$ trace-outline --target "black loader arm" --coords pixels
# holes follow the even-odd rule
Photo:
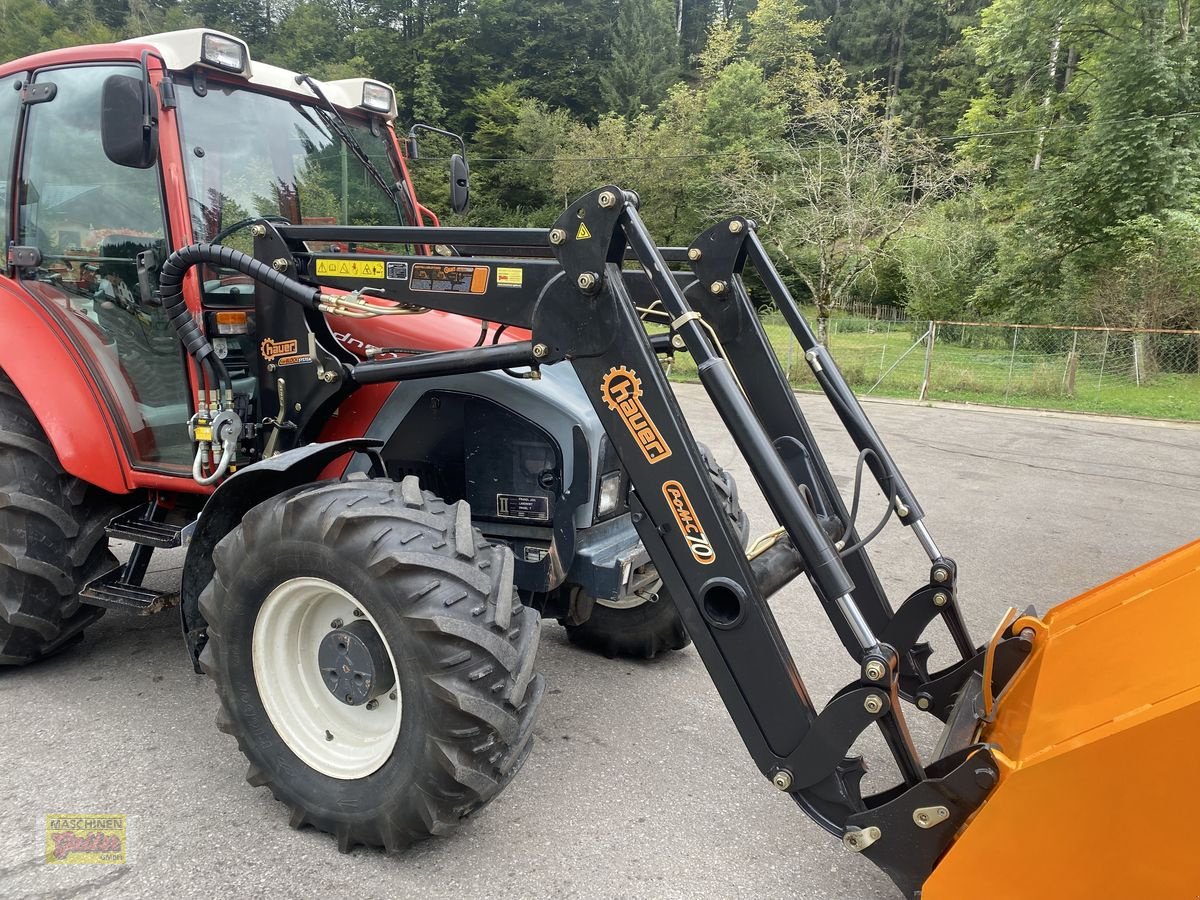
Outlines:
[[[254,258],[220,258],[252,274],[274,269],[256,288],[256,315],[272,329],[270,351],[281,345],[301,359],[271,369],[263,400],[286,399],[295,410],[265,408],[272,450],[284,451],[316,432],[331,405],[363,385],[495,369],[530,368],[565,360],[573,366],[630,478],[635,526],[744,742],[761,773],[850,850],[872,859],[909,896],[914,897],[955,834],[997,783],[997,763],[963,714],[985,673],[984,650],[972,644],[958,605],[956,564],[940,552],[924,522],[924,511],[828,353],[820,346],[747,218],[733,217],[702,233],[688,248],[657,248],[639,215],[637,195],[606,185],[572,203],[549,230],[391,227],[279,226],[265,222],[257,227]],[[929,578],[896,607],[889,601],[765,333],[742,280],[752,268],[797,337],[822,388],[902,525],[912,528],[930,563]],[[690,430],[660,365],[660,354],[684,351],[692,355],[703,385],[747,463],[781,527],[745,551],[722,508]],[[402,314],[417,307],[442,310],[530,330],[531,340],[357,362],[339,352],[319,314],[373,316]],[[810,696],[767,602],[768,595],[803,573],[859,672],[820,708]],[[859,790],[865,766],[850,748],[871,727],[879,728],[901,778],[895,786],[872,796]],[[936,759],[922,760],[908,732],[905,703],[949,723]],[[936,617],[951,630],[959,660],[930,674],[922,633]],[[318,251],[310,247],[445,244],[462,249],[453,257]],[[995,691],[1019,664],[1029,642],[1004,633],[989,669]],[[648,335],[647,320],[667,326],[666,334]]]

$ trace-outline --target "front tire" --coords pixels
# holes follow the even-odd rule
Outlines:
[[[472,526],[466,503],[449,505],[421,490],[414,476],[402,482],[355,480],[302,486],[258,504],[215,549],[215,577],[199,599],[209,638],[199,662],[215,682],[221,706],[217,726],[234,737],[249,762],[248,782],[266,786],[290,808],[293,827],[308,825],[335,834],[344,853],[359,844],[397,850],[429,835],[448,833],[507,786],[528,755],[543,682],[533,671],[541,620],[514,598],[511,551],[487,543]],[[358,648],[340,656],[348,641]]]
[[[565,626],[569,640],[580,647],[600,653],[610,658],[650,659],[659,653],[686,648],[691,642],[673,599],[659,581],[660,586],[653,600],[631,595],[614,601],[595,599],[590,616],[581,624]],[[706,445],[697,443],[697,448],[706,467],[715,490],[744,547],[749,537],[748,518],[740,504],[735,480],[717,461],[711,450]]]

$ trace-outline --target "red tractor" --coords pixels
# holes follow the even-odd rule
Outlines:
[[[1194,895],[1195,860],[1162,832],[1199,797],[1200,684],[1189,641],[1199,627],[1200,541],[1047,611],[1012,607],[986,641],[976,642],[961,611],[958,566],[935,542],[922,505],[770,259],[753,221],[733,215],[675,249],[656,246],[632,192],[607,184],[568,204],[550,229],[435,227],[412,193],[391,123],[395,103],[386,85],[360,80],[326,83],[256,63],[236,38],[200,30],[36,56],[0,67],[0,145],[7,265],[0,295],[0,662],[25,663],[67,646],[107,606],[155,612],[178,600],[191,659],[217,683],[220,721],[250,762],[248,779],[288,805],[292,822],[334,833],[343,851],[361,843],[391,849],[449,830],[501,791],[527,756],[542,683],[534,668],[542,614],[565,620],[576,639],[612,653],[650,654],[691,640],[760,774],[851,853],[872,861],[910,898]],[[858,453],[853,500],[845,504],[745,286],[749,269],[786,322]],[[695,442],[660,360],[685,351],[780,526],[749,547],[733,483]],[[826,704],[813,701],[767,599],[803,574],[854,667]],[[904,600],[891,602],[867,546],[895,518],[929,564]],[[178,598],[141,585],[152,550],[188,546]],[[892,786],[867,793],[864,734],[877,731],[893,766]],[[881,520],[861,537],[855,521],[866,472],[887,500]],[[932,752],[917,746],[908,719],[928,715],[943,726]],[[466,166],[453,162],[455,207],[465,204]],[[105,539],[133,541],[127,562],[116,564]],[[927,632],[941,622],[951,642],[935,654]]]
[[[246,639],[235,662],[210,667],[250,760],[290,752],[307,766],[317,797],[292,796],[296,822],[310,820],[344,839],[396,846],[419,834],[445,831],[506,784],[526,755],[541,685],[533,667],[542,615],[563,621],[573,641],[611,655],[653,656],[690,640],[631,522],[628,478],[570,365],[460,373],[368,386],[320,404],[283,377],[311,369],[319,353],[256,320],[253,280],[231,268],[206,263],[183,284],[187,312],[211,338],[211,356],[190,360],[156,288],[170,252],[198,241],[248,249],[269,223],[314,226],[437,226],[437,218],[417,200],[404,160],[420,127],[398,141],[392,88],[367,78],[325,82],[252,60],[245,44],[230,35],[199,29],[45,53],[0,65],[0,225],[7,250],[0,293],[0,665],[23,665],[69,646],[108,608],[153,613],[179,604],[188,651],[198,671],[217,628]],[[500,346],[529,339],[529,330],[415,306],[387,318],[328,315],[339,353],[351,360],[415,358],[430,350]],[[349,826],[323,808],[334,787],[378,792],[381,777],[402,785],[423,778],[423,792],[391,790],[407,807],[387,820],[404,826]],[[409,268],[349,257],[375,252],[366,233],[318,248],[348,257],[329,270],[388,282]],[[181,591],[164,594],[141,584],[152,551],[188,546]],[[405,528],[357,527],[336,538],[339,511],[366,498]],[[288,492],[317,478],[365,479],[372,466],[390,480],[363,482],[355,498]],[[369,439],[370,458],[320,452],[272,469],[284,449]],[[715,483],[743,534],[745,527],[732,480],[706,455]],[[452,206],[467,207],[467,165],[457,153],[451,164]],[[217,484],[256,460],[261,474],[241,480],[220,504],[208,501]],[[232,415],[241,417],[238,445],[221,445],[220,436]],[[282,559],[268,535],[291,535],[297,555]],[[204,419],[218,391],[230,402],[226,418]],[[107,548],[110,536],[134,543],[123,564]],[[259,720],[237,706],[252,687]],[[394,598],[424,597],[400,617]],[[336,659],[366,660],[348,675]],[[401,710],[417,724],[400,734]],[[316,681],[295,674],[310,663]],[[441,248],[413,245],[418,256]]]

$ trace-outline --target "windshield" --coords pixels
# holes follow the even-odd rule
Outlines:
[[[210,240],[243,220],[270,216],[281,217],[294,224],[331,225],[402,225],[395,202],[349,148],[325,124],[316,107],[209,81],[205,96],[198,95],[186,81],[178,86],[178,104],[194,240]],[[343,113],[352,134],[385,179],[391,180],[393,171],[386,128],[378,125],[375,134],[366,121]]]

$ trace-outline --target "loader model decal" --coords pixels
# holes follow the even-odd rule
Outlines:
[[[649,463],[655,464],[671,456],[671,451],[641,402],[642,391],[641,381],[633,370],[622,366],[611,369],[602,379],[601,394],[606,405],[620,416]]]
[[[692,506],[684,488],[678,481],[670,480],[663,484],[662,491],[693,557],[700,564],[708,565],[715,561],[715,552]]]
[[[260,352],[263,359],[270,361],[282,356],[293,355],[297,353],[298,347],[298,340],[276,341],[270,338],[265,338],[260,345]]]

